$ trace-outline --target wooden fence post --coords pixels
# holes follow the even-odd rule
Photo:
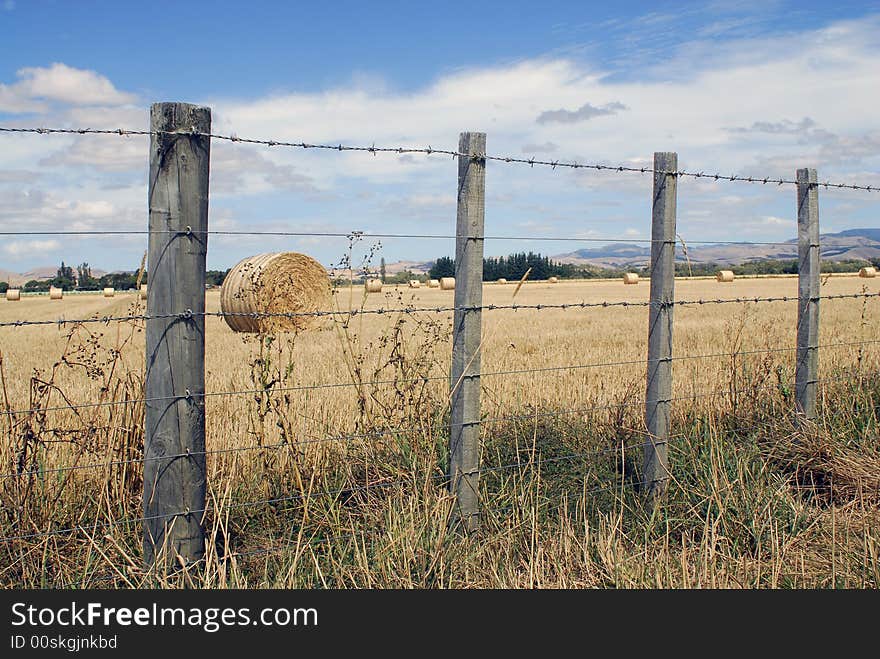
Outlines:
[[[817,173],[815,169],[797,169],[798,247],[798,307],[795,391],[796,395],[796,413],[800,418],[813,421],[816,417],[818,367],[820,259]]]
[[[643,483],[650,496],[656,501],[665,493],[669,474],[667,447],[672,388],[672,356],[676,228],[677,154],[672,152],[656,152],[654,156],[650,298],[645,422],[647,434],[644,446]]]
[[[452,358],[450,380],[451,423],[450,428],[450,489],[456,500],[455,522],[467,531],[479,528],[480,416],[481,318],[483,266],[485,192],[485,160],[486,134],[466,132],[460,135],[459,151],[472,157],[459,156],[454,306]]]
[[[206,504],[204,327],[210,138],[187,133],[211,133],[211,109],[182,103],[158,103],[151,106],[151,137],[149,191],[148,297],[147,301],[146,346],[144,470],[144,561],[147,567],[170,568],[199,561],[205,553],[203,517]]]

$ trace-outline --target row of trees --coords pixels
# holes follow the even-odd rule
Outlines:
[[[570,264],[558,263],[546,256],[531,252],[522,252],[503,257],[488,257],[483,259],[483,281],[492,281],[502,278],[513,280],[520,279],[531,268],[530,279],[542,280],[554,276],[561,278],[577,278],[586,276],[587,269]],[[436,260],[428,273],[431,278],[438,279],[442,277],[453,277],[455,273],[455,260],[449,257],[441,257]]]
[[[611,268],[592,265],[578,265],[557,263],[545,256],[530,252],[511,255],[507,257],[490,257],[484,259],[483,281],[494,281],[500,278],[518,280],[531,267],[530,279],[539,280],[551,277],[588,279],[597,278],[618,278],[625,272],[636,272],[643,276],[650,276],[650,268],[646,266],[639,268]],[[798,263],[796,259],[786,260],[767,259],[752,261],[733,266],[712,263],[689,263],[685,261],[675,263],[675,276],[712,276],[722,269],[729,269],[738,275],[773,274],[798,274]],[[822,273],[835,273],[856,272],[867,265],[872,265],[880,269],[880,258],[867,260],[821,261]],[[455,260],[449,257],[440,257],[434,263],[428,274],[431,278],[450,277],[455,275]]]
[[[50,279],[31,280],[22,285],[21,289],[26,292],[46,292],[52,287],[60,288],[65,291],[94,291],[109,287],[119,290],[128,290],[137,288],[138,280],[138,271],[109,273],[98,277],[93,276],[89,263],[83,263],[74,268],[62,262],[54,277]],[[207,270],[206,275],[206,282],[208,286],[220,286],[230,269],[225,270]],[[8,282],[0,282],[0,293],[4,293],[9,287]],[[141,284],[148,283],[146,270],[141,277]]]

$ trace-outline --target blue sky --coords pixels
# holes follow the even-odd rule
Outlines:
[[[684,169],[792,178],[797,167],[817,166],[820,179],[880,184],[880,2],[609,3],[455,2],[198,3],[40,2],[0,0],[0,125],[145,129],[151,102],[175,99],[212,106],[215,132],[267,139],[364,145],[456,147],[461,130],[485,131],[490,154],[648,166],[654,151],[677,151]],[[216,142],[212,148],[210,228],[224,230],[350,231],[448,234],[454,231],[456,166],[450,158],[305,152]],[[147,138],[27,136],[0,135],[0,231],[73,229],[145,229]],[[487,241],[486,253],[498,255],[525,248],[555,255],[591,244],[540,242],[539,237],[642,238],[649,236],[651,179],[647,176],[546,169],[491,163],[487,169],[487,234],[533,236],[529,241]],[[793,189],[683,180],[679,190],[679,233],[687,240],[784,240],[795,236]],[[59,262],[88,262],[102,269],[134,269],[145,249],[145,237],[83,239],[58,236],[15,236],[0,244],[0,270],[22,271]],[[251,254],[282,249],[307,252],[329,265],[344,256],[347,241],[312,238],[213,238],[209,242],[209,267],[224,268]],[[822,231],[878,225],[878,193],[821,191]],[[386,260],[424,260],[453,253],[452,240],[366,239],[359,251],[379,241]]]

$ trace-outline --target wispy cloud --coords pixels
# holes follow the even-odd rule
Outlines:
[[[3,244],[2,249],[3,253],[14,260],[18,260],[24,257],[33,257],[40,259],[60,249],[62,244],[57,240],[32,240],[20,241],[16,240]]]
[[[596,117],[613,115],[630,108],[618,101],[613,101],[600,106],[595,106],[588,102],[581,106],[576,110],[572,111],[564,109],[544,111],[537,117],[536,122],[540,124],[558,123],[567,124],[582,122]]]
[[[530,154],[535,153],[552,153],[558,150],[558,145],[549,141],[547,141],[541,144],[527,144],[522,146],[522,152]]]

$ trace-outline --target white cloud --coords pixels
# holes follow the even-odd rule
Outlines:
[[[767,216],[763,218],[764,224],[771,226],[782,226],[788,228],[793,228],[796,224],[795,219],[777,217],[775,216]]]
[[[261,98],[216,97],[196,100],[214,108],[213,132],[255,138],[328,144],[457,148],[460,131],[487,131],[487,150],[494,156],[551,153],[554,160],[651,167],[653,151],[678,151],[680,166],[688,171],[792,178],[797,167],[817,166],[820,179],[876,184],[880,181],[880,125],[876,111],[880,17],[838,22],[821,29],[760,37],[686,42],[659,66],[613,77],[596,61],[549,57],[457,71],[405,92],[360,80],[315,92],[277,91]],[[325,228],[402,231],[420,218],[441,234],[454,225],[457,162],[448,156],[359,153],[214,142],[212,146],[212,221],[224,210],[241,226],[264,226],[271,221],[299,227],[305,218]],[[4,169],[0,173],[0,225],[28,221],[31,226],[144,226],[148,138],[31,136],[3,136]],[[623,227],[648,235],[652,176],[622,172],[560,169],[491,162],[487,164],[487,230],[502,233],[538,216],[541,232],[619,236]],[[40,113],[28,124],[146,128],[149,109],[98,72],[57,65],[20,70],[18,79],[0,86],[0,111]],[[789,227],[766,219],[785,217],[794,201],[791,188],[684,179],[679,182],[679,218],[688,237],[725,239],[741,223],[757,236],[789,235]],[[597,121],[535,121],[543,112],[566,109],[565,119],[614,104],[627,106],[626,112],[604,112]],[[864,201],[845,221],[864,222],[876,193],[850,193],[848,198]],[[657,13],[642,22],[666,29],[667,19]],[[613,222],[598,209],[615,206]],[[39,170],[40,179],[29,181],[24,173]],[[92,204],[104,200],[114,213]],[[824,198],[845,193],[821,190]],[[552,210],[539,214],[528,206]]]
[[[136,96],[117,90],[109,79],[93,71],[74,68],[61,63],[55,63],[48,67],[26,67],[17,71],[18,82],[8,88],[16,95],[29,99],[39,99],[73,105],[122,105],[137,102]]]
[[[4,254],[12,259],[17,260],[26,257],[33,257],[39,260],[61,248],[61,243],[57,240],[16,240],[2,244],[2,249]]]

